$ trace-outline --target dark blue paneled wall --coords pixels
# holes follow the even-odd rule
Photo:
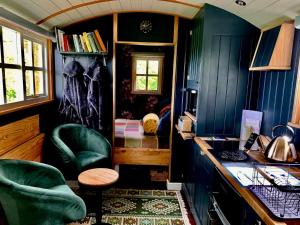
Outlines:
[[[285,124],[291,120],[293,107],[294,98],[294,94],[297,77],[299,60],[300,48],[300,31],[296,30],[295,34],[292,58],[291,66],[291,70],[279,71],[269,71],[253,72],[250,77],[251,81],[250,83],[252,92],[248,97],[248,103],[252,101],[252,106],[247,105],[249,109],[250,108],[258,110],[263,112],[263,119],[261,133],[268,135],[272,135],[271,134],[272,127],[278,124]]]

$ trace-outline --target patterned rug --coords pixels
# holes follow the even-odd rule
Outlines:
[[[102,206],[103,214],[102,222],[106,222],[115,225],[190,225],[185,207],[181,195],[179,191],[155,190],[118,189],[111,189],[103,193],[103,202]],[[95,221],[94,215],[88,215],[88,217],[81,221],[71,224],[74,225],[93,224]]]

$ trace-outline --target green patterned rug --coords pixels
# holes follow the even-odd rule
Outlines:
[[[103,205],[102,203],[103,216],[102,221],[115,225],[190,225],[182,197],[179,191],[155,190],[118,189],[111,189],[103,193]],[[81,221],[71,224],[74,225],[93,224],[95,220],[94,216],[88,215],[90,216]]]

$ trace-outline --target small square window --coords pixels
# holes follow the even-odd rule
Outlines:
[[[132,93],[139,94],[161,94],[162,84],[162,79],[163,63],[164,55],[157,53],[133,53],[132,56]]]

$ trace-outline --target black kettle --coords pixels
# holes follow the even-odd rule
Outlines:
[[[266,148],[265,153],[264,151],[265,157],[265,158],[271,161],[282,162],[290,162],[288,163],[295,162],[297,159],[297,153],[293,143],[292,142],[294,138],[294,132],[293,128],[287,125],[278,125],[272,128],[272,138],[273,138]],[[275,135],[277,131],[279,131],[280,130],[284,131],[284,134],[279,135]]]

